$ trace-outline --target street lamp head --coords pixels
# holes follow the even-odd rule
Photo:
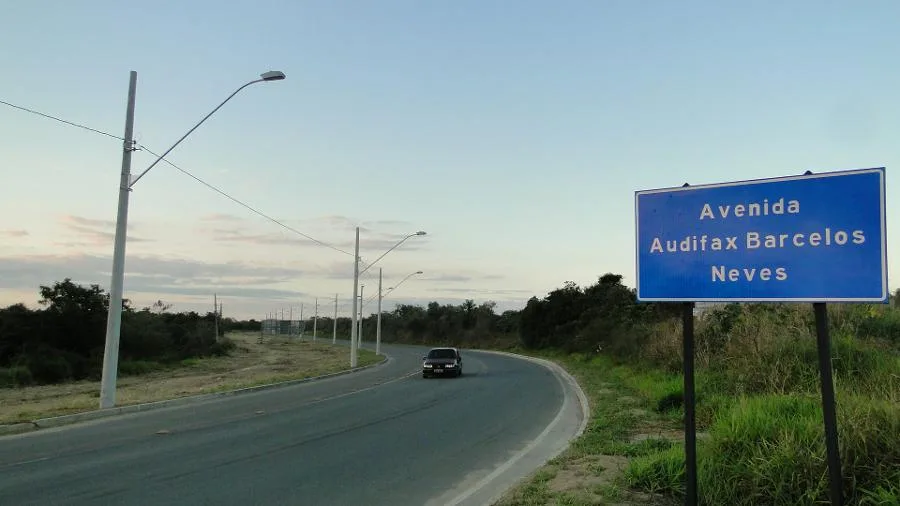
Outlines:
[[[424,231],[419,231],[414,234],[417,236],[422,236],[426,235],[426,232]]]
[[[284,73],[280,71],[269,71],[259,75],[265,81],[271,81],[284,80],[286,77]]]
[[[423,274],[423,271],[418,271],[416,272],[414,273],[416,274]]]

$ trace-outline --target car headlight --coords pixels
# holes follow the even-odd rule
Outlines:
[[[448,363],[450,364],[445,364],[445,367],[449,368],[456,367],[456,364],[454,363]]]
[[[426,368],[433,368],[433,365],[429,364],[423,364],[423,367]]]

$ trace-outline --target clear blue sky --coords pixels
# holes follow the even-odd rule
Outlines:
[[[173,162],[302,231],[344,249],[352,247],[353,225],[363,225],[362,254],[372,260],[396,237],[424,228],[428,239],[411,241],[383,260],[386,287],[418,269],[426,273],[397,290],[392,301],[477,299],[513,308],[570,280],[586,285],[605,272],[622,273],[634,284],[633,192],[640,189],[860,167],[888,166],[888,224],[899,223],[891,168],[900,162],[900,68],[896,63],[900,4],[894,1],[836,2],[432,1],[77,2],[36,0],[7,5],[0,24],[0,99],[122,135],[129,70],[138,71],[136,133],[138,141],[161,152],[238,86],[271,68],[285,71],[287,80],[248,87],[167,157]],[[157,298],[175,301],[178,309],[192,308],[217,290],[242,317],[334,296],[350,302],[352,257],[324,248],[286,243],[296,237],[225,199],[163,164],[134,187],[126,295],[143,305]],[[119,142],[0,105],[0,304],[37,299],[37,287],[66,275],[107,287],[120,159]],[[142,171],[153,157],[138,151],[133,171]]]

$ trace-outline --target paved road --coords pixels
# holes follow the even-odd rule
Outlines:
[[[0,504],[31,505],[284,505],[420,505],[483,504],[565,445],[580,424],[580,409],[570,387],[541,365],[508,356],[467,351],[463,378],[422,380],[419,370],[422,347],[382,346],[391,357],[390,363],[359,373],[295,386],[106,419],[77,425],[0,438]]]

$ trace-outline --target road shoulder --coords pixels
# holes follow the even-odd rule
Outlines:
[[[31,432],[43,429],[53,428],[128,414],[199,403],[225,397],[254,393],[262,391],[289,387],[301,384],[329,379],[356,373],[388,364],[394,359],[389,355],[384,353],[374,363],[315,376],[267,383],[240,388],[226,389],[209,393],[184,396],[143,403],[138,403],[106,409],[93,410],[57,416],[39,418],[26,422],[4,425],[0,425],[0,437]]]
[[[590,409],[587,397],[574,377],[560,365],[542,358],[489,350],[470,350],[471,353],[480,353],[500,355],[537,364],[551,371],[558,382],[564,395],[563,403],[555,417],[540,435],[486,475],[482,471],[463,480],[447,492],[429,502],[428,505],[461,506],[490,504],[502,497],[506,491],[538,468],[565,451],[571,441],[583,433],[587,425]]]

